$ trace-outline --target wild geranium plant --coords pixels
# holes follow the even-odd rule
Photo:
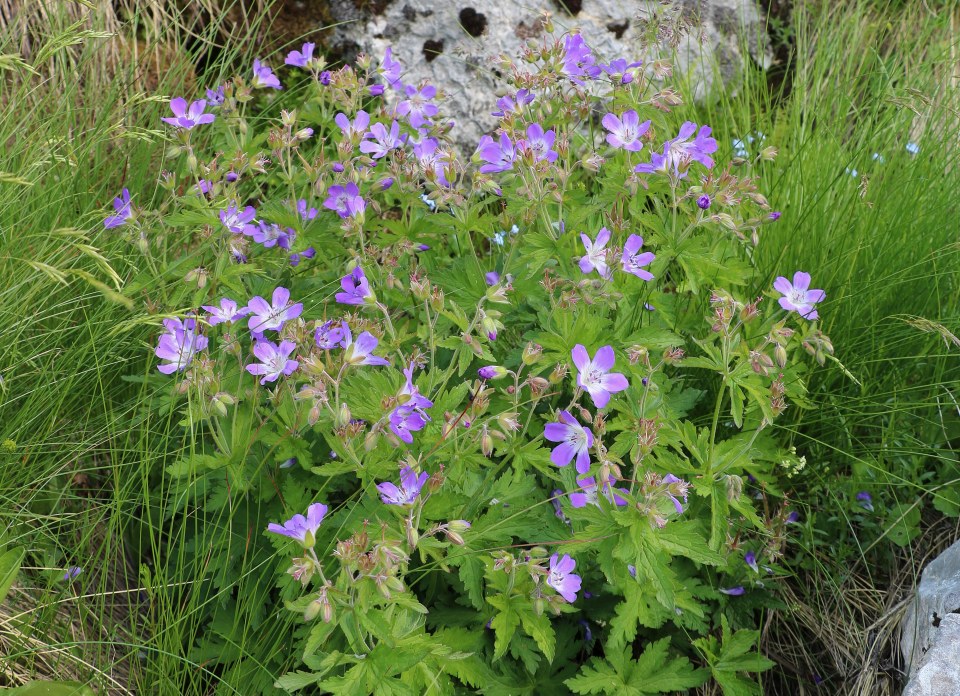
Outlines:
[[[508,93],[495,103],[499,124],[466,159],[457,153],[455,124],[443,116],[443,85],[409,84],[392,52],[329,71],[310,43],[290,53],[279,76],[265,59],[195,102],[174,98],[167,124],[177,167],[160,178],[171,199],[157,211],[137,210],[125,190],[104,225],[130,229],[155,272],[184,278],[165,298],[155,382],[170,381],[162,407],[180,412],[195,452],[167,469],[179,482],[166,512],[219,520],[228,509],[232,538],[203,552],[222,589],[242,554],[276,571],[276,591],[234,601],[260,603],[267,622],[281,604],[303,616],[292,654],[264,656],[251,684],[293,690],[313,685],[333,693],[560,693],[660,693],[695,688],[713,678],[727,694],[759,693],[750,675],[772,665],[757,653],[756,609],[776,604],[777,562],[795,515],[780,492],[776,468],[786,455],[774,423],[791,403],[803,405],[804,348],[822,363],[833,347],[816,325],[824,294],[804,271],[770,282],[755,272],[750,254],[774,219],[747,166],[723,166],[710,126],[674,118],[680,97],[665,85],[668,64],[620,56],[605,64],[576,33],[531,42],[518,62],[503,58]],[[231,659],[224,636],[202,650],[205,665]],[[180,257],[162,262],[155,251],[162,235],[179,241]],[[776,156],[768,147],[750,165]]]

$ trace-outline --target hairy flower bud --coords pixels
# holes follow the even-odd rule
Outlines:
[[[559,362],[549,376],[549,382],[552,384],[559,384],[565,379],[569,371],[568,365]]]
[[[522,362],[526,365],[532,365],[539,361],[542,354],[542,346],[539,345],[532,342],[528,342],[525,347],[522,354]]]

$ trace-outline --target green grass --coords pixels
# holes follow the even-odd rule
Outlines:
[[[244,500],[217,519],[204,518],[185,504],[175,513],[157,504],[184,494],[162,470],[190,447],[190,438],[172,418],[160,419],[143,406],[155,398],[136,378],[152,370],[149,307],[173,276],[125,301],[114,293],[145,271],[144,255],[123,234],[102,231],[103,212],[124,185],[144,207],[154,200],[165,154],[156,126],[165,107],[157,96],[177,94],[179,74],[170,74],[154,96],[141,92],[131,60],[113,72],[109,39],[80,31],[107,29],[100,18],[72,27],[80,6],[66,5],[45,29],[51,44],[36,73],[7,60],[0,95],[18,107],[0,111],[1,172],[0,189],[0,441],[12,440],[13,452],[0,452],[0,541],[27,549],[24,575],[0,613],[0,686],[38,675],[72,677],[103,687],[156,694],[247,693],[297,665],[287,646],[297,617],[282,609],[266,617],[247,610],[242,599],[272,591],[277,560],[244,555]],[[809,409],[792,408],[785,423],[808,464],[792,492],[805,520],[787,554],[795,576],[784,589],[792,608],[771,618],[766,647],[781,663],[767,693],[792,693],[819,673],[837,692],[867,683],[875,693],[896,693],[867,657],[867,628],[886,609],[886,589],[914,576],[921,553],[942,541],[935,496],[960,476],[957,462],[960,349],[949,337],[960,334],[960,247],[957,235],[958,128],[956,8],[886,7],[866,1],[808,15],[799,9],[791,94],[771,93],[762,74],[747,69],[739,93],[690,109],[692,119],[712,124],[724,149],[732,138],[760,129],[781,153],[776,161],[756,168],[760,188],[784,217],[762,229],[757,261],[770,278],[804,268],[828,294],[821,325],[834,341],[838,362],[829,362],[812,380]],[[891,543],[897,504],[924,508],[912,550]],[[176,29],[158,37],[146,25],[123,29],[180,50]],[[207,554],[227,545],[239,560],[230,568],[208,567]],[[850,503],[855,492],[871,490],[879,512],[864,516]],[[218,576],[227,573],[243,579],[237,597],[219,591]],[[58,578],[69,564],[85,567],[78,581],[68,588]],[[229,47],[212,70],[236,60],[243,47]],[[217,611],[214,638],[200,621],[211,607]],[[153,240],[152,253],[162,256],[167,240]],[[920,142],[918,156],[905,152],[907,141]],[[0,55],[18,49],[0,37]]]

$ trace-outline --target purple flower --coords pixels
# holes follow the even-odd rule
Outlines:
[[[253,63],[253,79],[252,86],[255,88],[271,88],[279,90],[283,88],[282,87],[279,80],[269,67],[263,64],[256,58]]]
[[[249,301],[247,308],[251,315],[248,321],[248,327],[255,338],[260,338],[265,330],[279,330],[286,321],[299,317],[303,309],[303,303],[289,304],[290,294],[289,290],[283,287],[276,287],[272,295],[272,303],[268,303],[262,296],[256,296]]]
[[[206,89],[206,94],[207,100],[210,104],[213,107],[222,105],[225,100],[225,85],[219,85],[214,90]]]
[[[500,280],[500,276],[498,272],[495,271],[491,271],[485,274],[485,281],[488,286],[493,286],[497,284]]]
[[[535,94],[525,89],[520,89],[513,97],[509,96],[504,96],[497,100],[498,111],[492,112],[493,117],[494,116],[503,118],[512,113],[520,113],[523,107],[533,102]]]
[[[82,568],[75,566],[70,566],[66,571],[62,577],[62,580],[66,582],[72,581],[74,579],[82,572]]]
[[[271,248],[278,245],[282,248],[289,250],[292,241],[296,233],[291,229],[282,229],[278,224],[260,221],[257,226],[248,226],[245,233],[252,237],[254,241],[261,244],[266,248]]]
[[[356,115],[352,123],[347,115],[341,112],[336,114],[334,121],[341,130],[345,138],[353,142],[359,142],[366,132],[370,122],[370,116],[365,110],[359,110]]]
[[[291,51],[285,59],[285,64],[297,67],[306,68],[313,59],[313,53],[315,48],[315,44],[310,42],[305,42],[300,51]]]
[[[297,540],[307,548],[311,548],[315,543],[315,535],[328,510],[326,505],[319,503],[309,505],[306,517],[300,514],[295,515],[281,525],[274,523],[268,525],[267,531]]]
[[[111,229],[124,225],[132,216],[132,212],[130,204],[130,195],[127,188],[122,188],[121,196],[114,199],[113,204],[115,211],[115,215],[107,217],[104,221],[104,228]]]
[[[554,130],[544,131],[540,124],[535,123],[529,125],[526,132],[527,138],[517,141],[516,148],[519,150],[531,153],[535,162],[546,160],[552,163],[558,158],[558,153],[552,149],[555,141],[556,135]]]
[[[558,554],[553,554],[550,559],[549,572],[545,582],[560,594],[566,601],[571,603],[576,600],[576,594],[581,588],[581,577],[572,573],[577,563],[566,553],[558,562]]]
[[[635,68],[642,66],[642,61],[633,62],[628,64],[625,59],[620,58],[612,61],[607,65],[599,65],[600,69],[612,78],[614,82],[618,82],[621,84],[628,84],[632,82],[634,78],[632,71]]]
[[[712,202],[709,196],[704,194],[697,199],[697,205],[700,209],[705,210],[709,209]]]
[[[208,323],[213,326],[223,323],[231,323],[247,315],[250,311],[248,307],[238,308],[237,304],[234,300],[227,298],[221,298],[219,306],[201,306],[208,314]]]
[[[161,336],[154,354],[163,361],[157,368],[161,373],[166,374],[184,370],[191,362],[195,354],[205,349],[208,344],[208,340],[205,336],[199,335],[195,332],[196,322],[192,319],[181,320],[174,318],[164,320],[164,325],[168,332]]]
[[[580,78],[596,78],[600,73],[600,68],[595,65],[595,59],[589,47],[585,42],[580,34],[572,34],[566,36],[564,41],[561,73],[577,85],[585,84]]]
[[[308,202],[304,199],[299,199],[297,202],[297,211],[301,219],[305,222],[309,222],[318,216],[318,210],[312,207],[308,207]]]
[[[402,506],[411,505],[419,495],[423,486],[429,478],[429,474],[423,472],[418,475],[411,467],[407,466],[400,470],[400,488],[391,482],[378,484],[377,488],[381,495],[384,504]]]
[[[212,189],[212,182],[206,179],[200,179],[194,185],[191,190],[199,196],[203,196],[209,193]]]
[[[586,252],[579,262],[579,266],[582,272],[588,274],[596,270],[601,277],[608,279],[612,277],[612,272],[607,263],[606,256],[606,246],[611,236],[609,230],[604,227],[598,232],[595,242],[582,232],[580,236]]]
[[[625,390],[629,385],[625,376],[620,373],[608,373],[615,363],[615,353],[611,346],[604,346],[600,348],[592,360],[583,344],[577,344],[572,351],[573,361],[578,371],[577,380],[577,385],[588,392],[597,408],[604,408],[609,401],[611,394]]]
[[[746,565],[752,569],[755,573],[759,572],[758,562],[757,562],[755,553],[749,550],[744,556],[744,561]]]
[[[383,123],[374,123],[366,134],[359,147],[360,151],[376,159],[384,157],[392,150],[401,147],[404,141],[399,132],[399,124],[395,119],[391,124],[389,132]]]
[[[388,46],[377,72],[387,83],[393,89],[400,89],[402,86],[400,78],[402,67],[400,63],[392,59],[392,48]]]
[[[800,519],[800,514],[796,511],[791,511],[785,519],[785,524],[794,524],[799,523]]]
[[[345,352],[344,359],[345,363],[355,365],[390,365],[386,359],[371,354],[378,344],[378,338],[367,332],[362,332],[354,343],[349,327],[346,322],[341,322],[344,336],[340,343]]]
[[[393,410],[390,415],[389,420],[390,428],[393,433],[403,441],[409,444],[413,443],[413,437],[412,433],[421,430],[425,427],[428,420],[423,412],[417,410],[406,406],[402,406]]]
[[[335,325],[333,321],[329,320],[317,328],[314,336],[317,347],[326,350],[337,348],[344,337],[343,331],[340,325]]]
[[[782,213],[778,211],[771,211],[773,212],[769,213],[768,218],[771,221],[776,221],[781,217]]]
[[[678,497],[682,497],[685,504],[688,498],[689,483],[671,474],[666,474],[662,480],[662,484],[666,484],[666,493],[674,505],[677,514],[682,514],[685,510]]]
[[[169,124],[188,131],[198,125],[213,123],[215,119],[214,114],[205,114],[206,100],[198,100],[193,102],[188,106],[184,98],[178,97],[171,100],[170,107],[174,115],[173,117],[164,117],[160,119]]]
[[[579,474],[586,474],[589,470],[590,464],[589,449],[593,446],[594,436],[590,430],[581,426],[574,416],[564,410],[559,412],[559,423],[549,423],[545,425],[544,436],[546,440],[560,444],[551,451],[551,462],[560,467],[567,466],[576,456],[576,469]]]
[[[745,590],[743,586],[736,586],[731,588],[722,588],[718,590],[722,593],[731,596],[740,596],[744,594]]]
[[[494,141],[489,135],[482,136],[477,149],[477,154],[482,161],[486,163],[480,166],[479,171],[483,173],[496,173],[512,170],[516,155],[514,145],[506,133],[501,133],[498,141]]]
[[[779,305],[788,312],[795,311],[805,318],[811,320],[818,319],[818,313],[814,305],[824,300],[826,296],[823,289],[809,289],[811,278],[809,274],[798,270],[794,275],[792,284],[787,278],[781,276],[776,278],[772,287],[784,296],[779,299]]]
[[[653,280],[654,276],[642,268],[650,265],[656,258],[652,252],[638,253],[643,244],[643,238],[637,235],[631,234],[628,238],[623,249],[622,257],[621,261],[623,270],[636,276],[645,281]]]
[[[602,126],[611,133],[606,136],[606,142],[612,146],[634,152],[640,151],[644,146],[640,138],[649,130],[651,123],[650,119],[641,124],[637,111],[629,110],[619,117],[613,113],[606,114],[602,120]]]
[[[322,71],[319,75],[319,80],[320,84],[325,86],[329,85],[332,77],[331,71]]]
[[[584,477],[576,480],[580,490],[569,495],[571,504],[575,508],[583,508],[588,504],[599,505],[599,493],[596,481],[593,477]],[[605,481],[602,487],[602,493],[605,498],[617,506],[622,506],[627,504],[627,500],[617,494],[617,492],[626,494],[629,492],[622,488],[614,489],[609,480]]]
[[[856,494],[855,498],[859,506],[868,511],[873,512],[874,508],[872,502],[872,497],[867,491],[861,491]]]
[[[447,164],[451,158],[449,153],[440,148],[437,140],[433,138],[425,138],[412,149],[426,175],[432,175],[435,180],[446,187],[452,185],[446,176]],[[390,179],[391,186],[394,181]]]
[[[430,101],[436,97],[436,88],[431,85],[425,85],[419,89],[409,84],[404,89],[406,98],[397,105],[396,112],[399,116],[407,118],[407,122],[415,129],[430,123],[430,118],[438,114],[438,107]]]
[[[254,343],[253,350],[254,355],[261,363],[246,364],[245,368],[251,375],[262,375],[260,385],[275,381],[282,375],[289,375],[296,370],[299,364],[297,360],[291,360],[290,356],[296,348],[296,344],[291,341],[282,341],[278,346],[272,342],[264,340],[259,340]]]
[[[368,281],[361,267],[357,266],[352,272],[341,278],[341,286],[343,290],[335,295],[335,299],[338,303],[350,305],[355,305],[372,304],[376,303],[376,296],[370,288]]]
[[[495,365],[488,366],[484,366],[477,371],[481,379],[490,380],[501,378],[507,374],[507,370],[501,366]]]
[[[335,211],[343,219],[362,215],[365,210],[365,200],[360,196],[357,184],[353,182],[348,182],[344,185],[336,185],[330,186],[327,192],[329,197],[322,203],[325,208]]]
[[[677,137],[664,143],[663,154],[651,152],[651,162],[638,164],[634,171],[644,173],[665,172],[669,170],[680,179],[687,177],[687,168],[691,162],[696,161],[708,168],[714,167],[714,160],[709,156],[716,151],[718,146],[716,140],[710,136],[712,129],[708,126],[700,126],[698,132],[696,123],[686,121],[681,127]]]
[[[249,236],[253,234],[254,226],[250,224],[254,219],[256,215],[256,210],[251,206],[247,206],[241,212],[236,204],[231,204],[228,208],[220,211],[219,217],[223,225],[231,232],[235,234],[246,234]]]

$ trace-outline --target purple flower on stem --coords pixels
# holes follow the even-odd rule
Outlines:
[[[306,68],[313,59],[313,53],[315,48],[315,44],[310,42],[305,42],[300,51],[294,50],[288,53],[284,64],[297,67]]]
[[[612,146],[634,152],[640,151],[644,146],[640,139],[649,129],[651,125],[650,119],[641,124],[637,111],[629,110],[619,117],[615,114],[609,113],[602,118],[602,125],[610,132],[606,137],[606,142]]]
[[[399,62],[392,59],[392,48],[388,46],[377,72],[387,83],[393,89],[400,89],[402,86],[400,79],[402,67]]]
[[[115,210],[115,215],[109,216],[104,220],[104,228],[111,229],[124,225],[132,216],[132,211],[130,203],[130,196],[128,188],[123,188],[120,197],[115,198],[113,202],[113,206]]]
[[[283,88],[277,76],[272,71],[270,67],[263,64],[256,58],[253,63],[253,79],[252,86],[255,88],[271,88],[279,90]]]
[[[329,197],[322,203],[325,208],[335,211],[343,219],[362,215],[365,210],[365,201],[360,195],[358,185],[353,182],[348,182],[344,185],[336,185],[330,186],[327,192]]]
[[[297,202],[297,211],[303,222],[309,222],[318,216],[318,210],[312,207],[308,207],[308,202],[304,199],[299,199]]]
[[[662,484],[666,484],[666,492],[667,496],[672,502],[676,510],[677,514],[682,514],[684,510],[683,506],[678,498],[682,497],[685,504],[688,498],[689,483],[671,474],[666,474],[662,480]]]
[[[221,298],[219,306],[201,306],[208,314],[208,322],[211,327],[222,323],[231,323],[247,315],[250,311],[248,307],[238,308],[237,304],[234,300],[227,298]]]
[[[580,78],[584,77],[589,79],[597,77],[600,73],[600,68],[595,65],[595,59],[590,48],[585,42],[580,34],[570,34],[565,37],[563,51],[562,66],[560,72],[573,82],[581,86],[585,84]]]
[[[755,573],[759,573],[759,568],[755,553],[749,550],[744,556],[744,561],[746,565],[752,569]]]
[[[781,276],[776,278],[772,287],[784,296],[779,299],[779,305],[788,312],[794,311],[804,318],[811,320],[818,319],[818,313],[814,305],[824,300],[826,296],[823,289],[809,289],[811,278],[809,274],[798,270],[794,275],[792,284],[787,278]]]
[[[856,500],[859,506],[868,511],[873,512],[874,508],[871,495],[865,491],[861,491],[856,494]]]
[[[315,535],[328,510],[326,505],[319,503],[309,505],[306,517],[300,514],[295,515],[281,525],[272,522],[268,526],[267,531],[297,540],[306,548],[312,548],[315,543]]]
[[[520,113],[523,107],[531,103],[535,99],[535,94],[525,89],[520,89],[513,97],[509,96],[504,96],[497,100],[498,111],[492,112],[492,116],[504,118],[509,114]]]
[[[400,135],[398,122],[394,120],[391,125],[389,132],[383,123],[374,123],[366,134],[359,147],[360,151],[376,159],[384,157],[393,149],[400,148],[403,144],[404,140]]]
[[[205,349],[208,344],[208,339],[204,336],[197,334],[195,330],[196,322],[192,319],[181,320],[175,318],[163,320],[164,325],[168,332],[161,336],[154,354],[163,361],[157,368],[161,373],[166,374],[184,370],[191,362],[195,354]]]
[[[722,588],[718,590],[725,595],[732,596],[742,596],[745,592],[744,586],[736,586],[731,588]]]
[[[551,451],[551,462],[560,467],[567,466],[576,456],[576,469],[579,474],[586,474],[589,470],[590,464],[589,449],[593,446],[594,440],[593,433],[588,429],[581,426],[574,416],[567,411],[559,411],[559,423],[549,423],[545,425],[544,436],[546,440],[560,444]]]
[[[301,252],[291,254],[289,258],[290,266],[297,267],[302,259],[313,259],[316,253],[315,248],[311,246]]]
[[[549,570],[546,583],[561,595],[566,601],[571,603],[576,600],[576,594],[581,588],[581,577],[573,573],[576,563],[567,553],[558,562],[559,554],[553,554],[550,559]]]
[[[650,265],[656,258],[652,252],[647,252],[639,253],[643,243],[643,238],[637,235],[631,234],[628,238],[623,249],[622,257],[621,261],[623,270],[636,276],[645,281],[653,280],[654,276],[642,268]]]
[[[368,281],[361,267],[357,266],[352,272],[341,278],[341,285],[343,292],[336,293],[335,299],[338,303],[350,305],[376,304],[376,296],[370,288]]]
[[[400,487],[390,481],[376,485],[384,504],[402,506],[411,505],[419,495],[423,486],[429,478],[429,474],[423,472],[418,475],[410,466],[403,468],[400,473]]]
[[[785,524],[794,524],[799,523],[800,519],[800,514],[796,511],[791,511],[785,519]]]
[[[174,115],[173,117],[163,117],[161,120],[180,129],[189,130],[198,125],[208,124],[213,122],[216,117],[212,114],[205,114],[206,100],[198,100],[193,102],[188,105],[184,98],[178,97],[171,100],[170,107]]]
[[[329,320],[317,328],[314,336],[317,347],[326,350],[337,348],[344,337],[344,332],[339,324],[335,325],[333,321]]]
[[[344,357],[345,363],[353,365],[390,365],[386,359],[371,354],[378,344],[378,338],[367,332],[362,332],[354,343],[351,332],[347,323],[342,322],[344,336],[340,343],[345,352]]]
[[[82,568],[75,566],[70,566],[66,571],[62,577],[62,580],[66,582],[72,581],[74,579],[82,572]]]
[[[514,145],[506,133],[501,133],[497,142],[487,135],[481,137],[477,150],[477,154],[484,163],[479,168],[480,173],[496,173],[512,170],[516,156]]]
[[[504,367],[496,365],[491,365],[489,366],[484,366],[478,370],[478,374],[481,379],[488,380],[494,380],[506,376],[507,371]]]
[[[633,69],[642,66],[642,61],[633,62],[628,64],[626,60],[621,58],[612,61],[607,65],[599,65],[600,69],[612,78],[614,82],[618,82],[621,84],[629,84],[634,80]]]
[[[252,237],[254,241],[261,244],[266,248],[271,248],[279,244],[281,248],[290,249],[290,243],[295,236],[295,232],[289,228],[285,230],[275,223],[268,223],[264,221],[260,221],[257,226],[248,226],[244,233]]]
[[[290,294],[289,290],[283,287],[277,287],[272,293],[272,303],[268,303],[262,296],[256,296],[249,301],[247,308],[251,315],[248,321],[248,327],[255,338],[260,338],[265,330],[279,330],[286,321],[299,317],[303,309],[303,303],[289,304]]]
[[[584,256],[580,258],[579,265],[582,272],[588,274],[596,270],[601,277],[608,279],[612,277],[612,272],[607,263],[606,256],[606,246],[610,239],[610,231],[603,226],[598,233],[594,242],[583,232],[580,236],[586,251]]]
[[[777,221],[781,216],[783,214],[779,211],[773,211],[768,215],[768,219],[773,222],[773,221]]]
[[[704,194],[697,199],[697,205],[700,209],[705,210],[709,209],[712,202],[709,196]]]
[[[241,212],[236,204],[231,204],[228,208],[220,211],[219,217],[223,225],[231,232],[235,234],[246,234],[249,236],[253,234],[254,226],[250,224],[254,219],[256,215],[256,210],[251,206],[247,206]]]
[[[545,132],[540,124],[535,123],[529,125],[526,132],[527,138],[520,140],[516,144],[516,148],[521,151],[531,153],[535,162],[546,160],[552,163],[558,158],[558,153],[552,149],[556,138],[556,133],[552,129]]]
[[[222,105],[225,100],[225,85],[219,85],[214,90],[206,89],[206,94],[207,100],[210,104],[213,107]]]
[[[334,121],[341,130],[345,138],[353,142],[359,142],[363,137],[366,132],[370,122],[370,116],[365,110],[359,110],[356,115],[352,123],[347,115],[341,112],[336,114]]]
[[[588,392],[597,408],[604,408],[609,401],[610,395],[627,389],[629,384],[624,374],[608,372],[615,364],[615,353],[611,346],[604,346],[600,348],[592,360],[583,344],[577,344],[572,351],[573,361],[578,371],[577,378],[577,385]]]
[[[414,384],[413,379],[414,364],[412,363],[403,370],[406,380],[397,397],[399,405],[391,414],[389,419],[391,431],[408,444],[413,442],[412,432],[422,430],[431,419],[424,410],[433,406],[433,402],[422,395]]]
[[[436,97],[436,88],[431,85],[425,85],[419,89],[409,84],[404,89],[406,98],[397,105],[396,112],[399,116],[407,118],[407,122],[415,129],[430,123],[430,119],[438,113],[438,107],[430,101]]]
[[[651,153],[651,162],[638,164],[634,171],[642,173],[653,173],[659,171],[665,172],[670,171],[679,178],[686,178],[690,162],[697,161],[709,169],[714,166],[714,160],[709,156],[716,151],[718,146],[716,140],[710,136],[712,129],[708,126],[700,126],[698,132],[696,123],[686,121],[681,127],[677,137],[664,143],[663,154],[655,152]]]
[[[413,148],[413,152],[428,178],[432,177],[436,181],[445,186],[451,185],[446,173],[448,161],[450,157],[449,153],[440,148],[437,140],[433,138],[425,138]],[[390,179],[390,186],[394,181]]]
[[[598,489],[596,481],[593,477],[577,478],[577,483],[580,488],[579,491],[569,494],[571,505],[575,508],[583,508],[588,504],[599,505],[599,496],[601,493]],[[627,504],[627,500],[617,494],[617,492],[626,494],[629,492],[622,488],[614,489],[609,480],[605,481],[602,487],[602,494],[607,500],[613,503],[617,506],[622,506]]]
[[[254,355],[261,363],[246,364],[245,368],[251,375],[262,375],[260,385],[275,381],[282,375],[289,375],[296,370],[299,364],[297,360],[289,359],[296,348],[296,344],[291,341],[282,341],[279,346],[270,341],[261,340],[254,342],[253,351]]]

